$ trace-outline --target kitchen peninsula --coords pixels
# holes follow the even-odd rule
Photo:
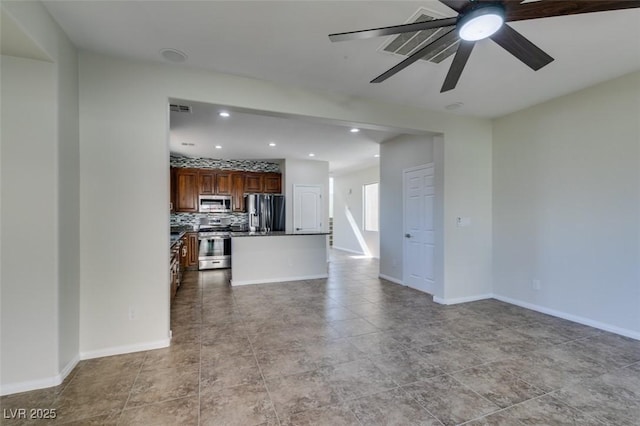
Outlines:
[[[298,234],[283,232],[263,233],[231,232],[232,242],[232,273],[231,286],[254,284],[292,281],[328,278],[327,261],[327,233],[320,233]]]

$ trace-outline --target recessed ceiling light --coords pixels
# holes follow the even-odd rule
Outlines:
[[[375,158],[379,158],[380,156],[380,154],[375,154],[374,156]]]
[[[182,62],[186,61],[187,57],[185,53],[180,51],[176,49],[168,48],[164,48],[160,50],[160,53],[165,60],[172,62]]]
[[[276,143],[272,142],[268,144],[270,147],[275,147],[276,145]]]
[[[230,114],[228,112],[224,111],[219,113],[219,116],[222,117],[226,118],[230,116]]]
[[[463,102],[456,102],[445,106],[445,109],[450,110],[455,110],[459,108],[464,105]]]
[[[215,148],[218,149],[222,149],[222,146],[220,145],[216,145]]]
[[[357,128],[352,128],[351,127],[350,132],[355,133],[357,133],[361,130]]]
[[[309,153],[308,155],[309,157],[313,157],[316,155],[313,153]]]

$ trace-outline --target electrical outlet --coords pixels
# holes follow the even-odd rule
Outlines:
[[[129,320],[136,320],[136,311],[134,306],[129,306],[128,314]]]
[[[541,288],[541,284],[540,280],[534,279],[532,281],[532,289],[535,290],[540,290]]]

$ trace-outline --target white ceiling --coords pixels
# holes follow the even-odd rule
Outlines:
[[[512,26],[553,57],[555,61],[535,73],[489,39],[477,43],[456,88],[444,94],[438,93],[453,57],[438,64],[419,61],[381,84],[369,84],[370,80],[402,60],[400,56],[379,51],[386,38],[330,43],[328,34],[404,23],[422,7],[435,16],[456,16],[454,12],[436,0],[410,1],[122,1],[44,1],[47,8],[75,45],[82,49],[116,56],[161,62],[160,48],[173,48],[185,52],[189,57],[181,66],[207,69],[316,90],[328,91],[443,111],[448,104],[463,103],[455,114],[494,118],[640,69],[640,9],[635,9],[513,22]],[[326,123],[295,123],[290,119],[245,116],[241,114],[222,124],[214,117],[210,123],[195,124],[190,136],[172,129],[172,151],[188,153],[187,148],[179,144],[182,138],[194,139],[198,133],[203,139],[244,140],[248,143],[221,143],[228,158],[273,157],[272,150],[266,150],[267,136],[273,134],[282,156],[304,157],[312,150],[322,159],[330,160],[334,171],[349,167],[356,159],[349,154],[367,157],[377,150],[376,144],[394,132],[364,132],[354,139],[351,134],[340,136],[344,129],[326,127]],[[210,155],[211,147],[201,144],[193,147],[191,155]],[[244,145],[243,153],[234,150]],[[231,123],[243,123],[232,129]],[[248,140],[255,139],[249,150]]]
[[[268,115],[244,111],[239,111],[219,106],[195,102],[175,100],[171,102],[191,106],[192,113],[170,112],[170,152],[193,157],[232,159],[252,159],[275,160],[286,158],[327,161],[330,163],[330,172],[336,175],[361,168],[379,165],[379,159],[373,156],[379,153],[379,144],[402,133],[395,131],[386,131],[362,128],[356,134],[350,131],[352,127],[345,124],[317,122],[307,118]],[[218,115],[221,111],[229,112],[230,116],[225,118]],[[276,147],[270,147],[268,143],[275,143]],[[222,146],[217,150],[216,145]]]

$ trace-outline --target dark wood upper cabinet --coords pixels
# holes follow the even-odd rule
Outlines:
[[[198,212],[198,195],[230,195],[232,199],[232,212],[245,212],[245,205],[244,194],[249,193],[267,193],[278,194],[282,193],[282,182],[280,173],[268,173],[233,171],[226,171],[211,169],[171,168],[170,173],[170,206],[171,212]]]
[[[215,189],[216,187],[215,193],[219,195],[232,195],[232,182],[231,178],[232,174],[227,172],[217,172],[216,175],[216,184]]]
[[[199,184],[199,195],[211,195],[215,194],[216,182],[216,172],[209,170],[199,170],[198,174]]]
[[[264,190],[264,181],[262,173],[245,173],[244,192],[247,193],[262,193]]]
[[[231,186],[232,190],[232,212],[245,212],[245,202],[244,198],[245,188],[245,174],[240,172],[241,173],[233,173],[231,178],[232,182]]]
[[[179,168],[176,171],[176,184],[175,207],[175,212],[198,212],[198,197],[199,193],[198,182],[198,173],[197,169]]]
[[[264,186],[263,191],[265,193],[279,194],[282,192],[281,181],[281,174],[277,173],[263,173],[263,182]]]

